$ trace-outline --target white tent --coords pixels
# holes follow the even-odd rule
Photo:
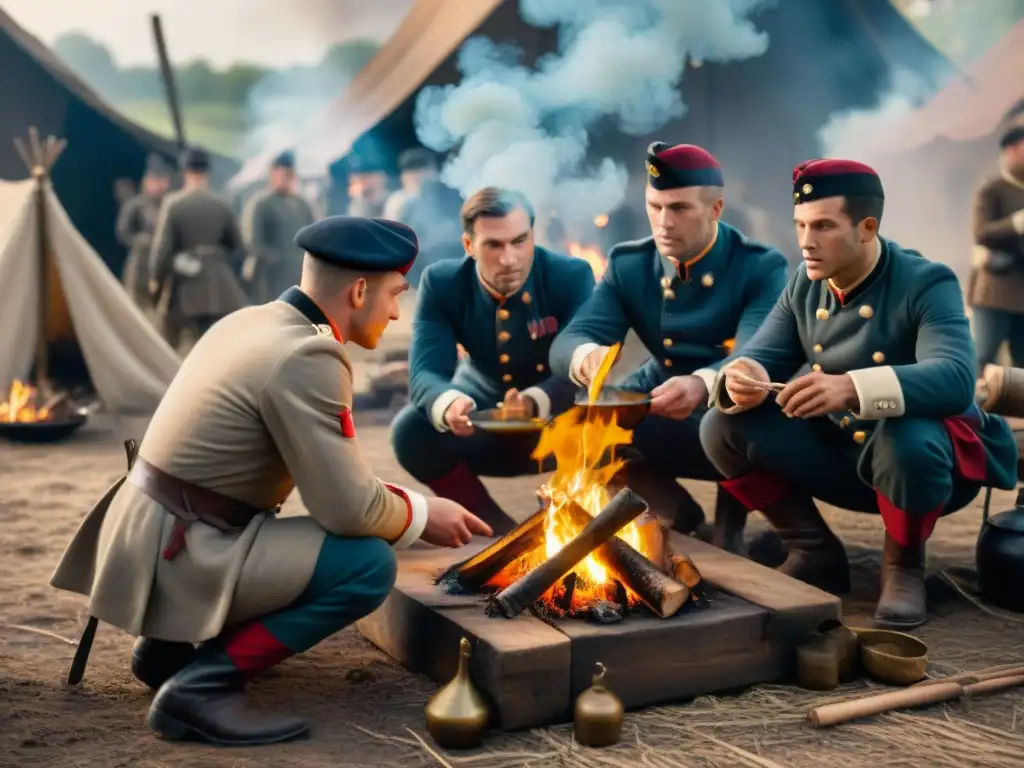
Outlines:
[[[182,362],[133,302],[109,269],[71,222],[46,177],[13,182],[0,181],[0,400],[4,397],[14,379],[27,380],[36,357],[37,344],[40,332],[75,339],[82,353],[93,385],[106,410],[117,413],[149,413],[156,407]],[[41,316],[42,282],[39,213],[42,204],[50,256],[46,329]]]

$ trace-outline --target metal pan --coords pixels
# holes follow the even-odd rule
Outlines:
[[[35,422],[0,422],[0,437],[13,442],[26,443],[47,443],[60,441],[69,437],[88,421],[88,409],[82,408],[61,415],[53,419]]]
[[[613,387],[606,387],[601,390],[596,403],[590,404],[587,391],[582,390],[577,393],[575,404],[577,408],[583,408],[603,421],[610,421],[613,417],[619,426],[625,429],[634,429],[648,415],[651,405],[651,399],[647,393],[631,391]]]
[[[488,433],[501,434],[528,434],[541,432],[550,421],[538,418],[519,418],[513,417],[503,408],[494,408],[479,411],[475,411],[470,414],[470,419],[474,427]]]

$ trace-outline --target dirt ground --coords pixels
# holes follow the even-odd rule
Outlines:
[[[466,755],[447,754],[433,745],[424,728],[423,707],[435,685],[403,670],[349,629],[305,655],[287,662],[252,685],[259,701],[309,716],[315,729],[309,740],[273,748],[228,750],[165,743],[152,736],[143,722],[151,695],[129,675],[128,658],[133,639],[108,626],[100,627],[85,681],[75,690],[61,688],[85,617],[83,599],[51,589],[47,582],[63,547],[90,506],[124,470],[123,439],[142,436],[146,420],[120,420],[100,416],[67,443],[48,447],[0,445],[0,766],[147,766],[250,768],[254,766],[595,766],[842,766],[871,761],[888,766],[1024,766],[1024,689],[977,699],[969,707],[956,703],[885,716],[817,732],[803,722],[808,707],[827,697],[783,685],[761,686],[734,696],[712,697],[628,714],[621,744],[595,752],[574,745],[570,726],[489,737],[483,749]],[[981,515],[980,499],[974,507],[940,522],[930,552],[932,620],[916,633],[931,646],[930,674],[941,675],[1024,660],[1024,617],[985,611],[949,586],[940,571],[970,569]],[[877,563],[882,534],[877,518],[827,509],[827,516],[849,545],[858,589],[845,608],[851,624],[866,624],[877,594]],[[416,485],[397,468],[388,448],[387,429],[361,421],[360,444],[380,476]],[[530,512],[537,478],[488,482],[496,497],[517,517]],[[713,487],[694,483],[691,489],[709,510]],[[1012,493],[996,493],[993,510],[1012,507]],[[873,685],[862,681],[838,692],[852,693]],[[292,498],[287,510],[301,514],[299,499]]]

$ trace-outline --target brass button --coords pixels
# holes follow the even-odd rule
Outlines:
[[[511,334],[506,331],[501,331],[498,335],[499,342],[507,342],[511,338]]]
[[[513,377],[511,374],[504,374],[502,378],[503,382],[507,383],[512,381]]]
[[[821,344],[815,344],[812,350],[816,353],[820,353],[824,350]]]
[[[510,316],[510,312],[506,309],[503,308],[498,311],[498,316],[500,320],[508,320]]]
[[[499,360],[501,364],[506,364],[510,361],[510,356],[507,354],[504,354],[500,355]]]
[[[714,284],[714,278],[711,273],[707,273],[702,276],[701,282],[704,287],[712,287]]]
[[[333,332],[329,324],[320,324],[316,326],[319,335],[332,336]]]
[[[525,304],[530,304],[532,300],[531,296],[530,296],[529,292],[524,291],[522,295],[522,302]]]
[[[661,287],[664,289],[669,289],[672,283],[672,279],[667,276],[663,276],[660,281]]]
[[[830,314],[827,309],[823,308],[819,308],[816,312],[816,318],[820,320],[829,320]]]
[[[859,310],[859,315],[863,318],[868,319],[873,316],[873,311],[872,307],[868,305],[863,305]]]
[[[885,357],[884,352],[878,351],[872,354],[872,358],[873,362],[877,364],[881,364],[885,361]]]
[[[802,192],[805,196],[806,195],[810,194],[813,190],[813,186],[810,184],[804,184],[802,188]]]
[[[820,364],[816,363],[812,365],[812,370],[816,372],[820,372],[822,370],[822,366]]]
[[[841,428],[845,428],[849,426],[852,420],[848,417],[843,417],[839,424]]]
[[[670,290],[666,290],[662,293],[665,300],[671,301],[675,299],[676,295],[674,291]]]
[[[537,364],[536,367],[536,371],[539,372],[544,372],[545,368],[544,364]]]
[[[866,439],[866,433],[863,431],[856,431],[853,435],[854,441],[859,444],[863,444]]]
[[[666,368],[670,368],[673,364],[671,359],[665,359],[663,363]]]
[[[672,340],[669,338],[665,338],[663,341],[664,346],[667,348],[671,347],[673,344]]]

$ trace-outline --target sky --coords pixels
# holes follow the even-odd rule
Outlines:
[[[351,38],[387,39],[414,0],[2,0],[2,7],[16,22],[50,46],[62,34],[80,31],[106,44],[122,66],[152,65],[156,62],[148,15],[159,12],[172,61],[184,62],[203,57],[221,68],[239,60],[271,66],[317,62],[330,45]]]

